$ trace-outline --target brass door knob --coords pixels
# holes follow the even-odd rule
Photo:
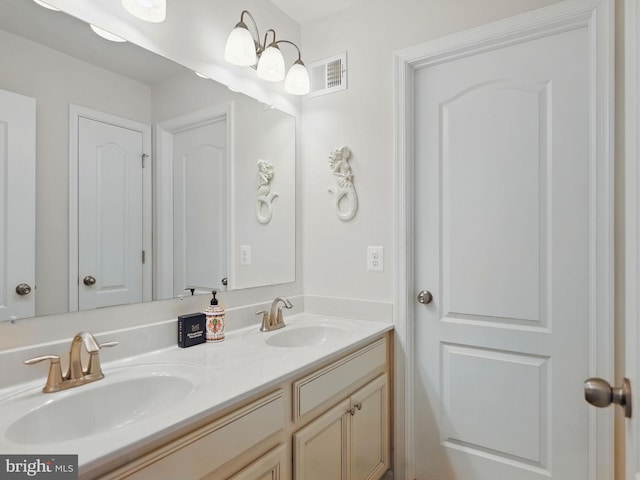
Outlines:
[[[599,378],[589,378],[584,382],[585,400],[590,404],[600,408],[609,406],[613,403],[624,407],[626,418],[631,418],[632,414],[631,389],[630,382],[626,377],[621,387],[611,387],[609,383],[603,379]]]
[[[83,283],[87,286],[93,286],[96,282],[96,281],[95,277],[91,276],[85,276],[83,280]]]

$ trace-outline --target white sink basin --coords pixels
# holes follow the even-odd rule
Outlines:
[[[0,403],[1,407],[11,407],[6,403],[28,404],[31,408],[14,420],[5,430],[4,435],[7,440],[19,444],[49,444],[88,437],[103,432],[120,428],[159,414],[171,407],[175,408],[179,401],[195,391],[203,376],[194,373],[192,365],[170,364],[145,364],[125,367],[105,372],[105,379],[60,392],[47,394],[31,390],[11,397]]]
[[[287,323],[285,327],[271,332],[261,332],[257,329],[249,331],[245,336],[245,339],[253,343],[262,343],[270,346],[286,348],[309,347],[319,347],[325,345],[333,345],[345,341],[354,330],[352,325],[347,323],[343,323],[333,320],[323,319],[312,322],[304,321],[296,321],[291,323]]]
[[[332,325],[306,325],[298,327],[289,326],[277,331],[266,338],[265,342],[270,345],[280,347],[300,347],[319,346],[328,343],[334,343],[343,338],[348,329]]]

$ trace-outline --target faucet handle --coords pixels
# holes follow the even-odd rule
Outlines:
[[[268,311],[260,311],[255,313],[257,314],[255,315],[262,315],[262,321],[261,325],[260,330],[264,332],[269,331],[270,317],[270,315]]]
[[[32,365],[46,360],[50,360],[52,364],[55,363],[59,363],[60,361],[60,357],[56,355],[45,355],[43,356],[35,357],[24,361],[23,363],[28,365]]]
[[[94,379],[99,379],[105,377],[101,369],[100,359],[97,351],[89,354],[89,360],[87,368],[85,372],[85,376]],[[104,347],[112,347],[117,345],[120,343],[117,341],[108,341],[98,345],[99,349],[102,349]]]
[[[32,365],[46,360],[50,360],[50,366],[47,380],[42,390],[43,392],[47,393],[57,391],[64,379],[62,373],[60,363],[60,357],[56,355],[47,355],[43,356],[35,357],[24,361],[23,364]]]

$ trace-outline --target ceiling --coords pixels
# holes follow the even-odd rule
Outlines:
[[[147,84],[153,84],[163,79],[185,73],[185,68],[128,42],[122,43],[110,42],[100,38],[91,31],[86,23],[60,12],[54,12],[41,7],[31,1],[23,0],[0,0],[0,29],[28,39],[98,66],[103,67]]]
[[[328,16],[351,7],[363,1],[364,0],[270,0],[274,4],[300,25],[303,25]]]

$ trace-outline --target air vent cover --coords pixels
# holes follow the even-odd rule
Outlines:
[[[310,97],[328,94],[347,89],[347,63],[346,52],[341,54],[310,63],[309,68],[311,79],[311,90],[308,96]]]

